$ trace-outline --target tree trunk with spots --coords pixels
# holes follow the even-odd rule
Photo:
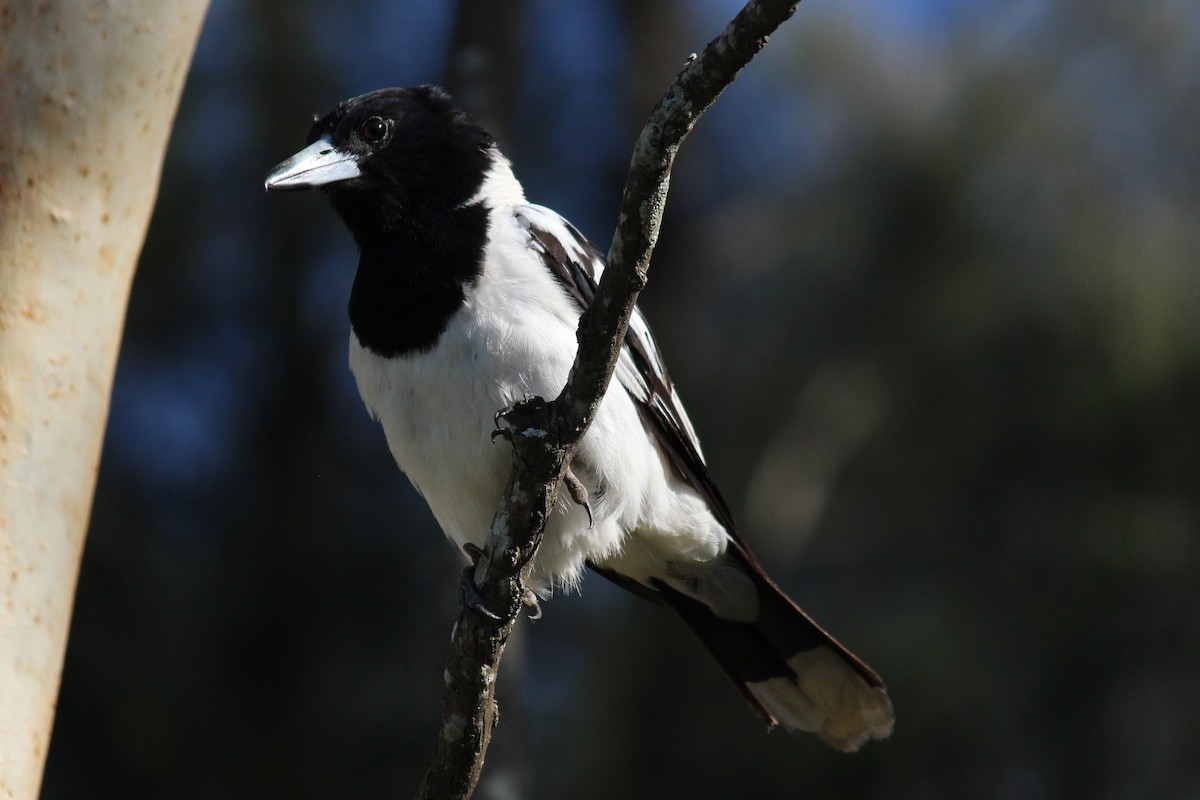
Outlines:
[[[81,553],[87,526],[129,289],[157,190],[166,143],[208,0],[117,0],[108,3],[14,0],[0,5],[0,563],[0,798],[36,799],[51,730]]]

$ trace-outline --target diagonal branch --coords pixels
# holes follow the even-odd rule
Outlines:
[[[553,402],[534,397],[503,413],[513,452],[513,471],[473,575],[482,601],[498,618],[494,619],[464,605],[454,630],[444,678],[441,725],[419,798],[469,798],[477,783],[497,713],[494,690],[500,656],[522,606],[525,585],[547,518],[554,508],[558,487],[611,379],[637,298],[646,281],[651,254],[657,239],[675,154],[699,117],[766,43],[770,34],[794,13],[799,0],[751,0],[699,56],[689,60],[653,111],[636,144],[607,265],[596,296],[580,320],[577,357],[562,393]]]

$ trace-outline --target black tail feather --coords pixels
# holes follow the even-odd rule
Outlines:
[[[882,738],[891,733],[893,713],[883,682],[876,673],[819,626],[781,590],[737,543],[731,543],[726,562],[744,572],[754,583],[758,600],[758,616],[752,621],[731,621],[717,616],[708,606],[660,581],[649,587],[608,569],[596,568],[602,575],[638,595],[675,611],[728,675],[752,711],[769,726],[781,723],[786,729],[812,731],[835,748],[853,751],[870,738]]]

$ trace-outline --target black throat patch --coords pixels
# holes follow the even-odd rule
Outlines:
[[[349,302],[349,316],[352,328],[362,345],[378,356],[393,358],[426,351],[434,347],[465,300],[465,288],[476,280],[481,273],[483,253],[487,235],[488,211],[481,203],[447,212],[446,219],[411,221],[385,233],[359,238],[360,259]]]

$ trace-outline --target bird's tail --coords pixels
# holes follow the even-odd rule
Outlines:
[[[676,611],[739,689],[748,704],[769,726],[780,724],[786,729],[812,732],[836,749],[852,753],[868,740],[886,738],[892,731],[895,714],[882,680],[866,665],[808,617],[763,571],[737,543],[731,543],[726,564],[751,579],[757,597],[758,615],[750,621],[731,621],[720,616],[706,603],[660,582],[658,600]]]

